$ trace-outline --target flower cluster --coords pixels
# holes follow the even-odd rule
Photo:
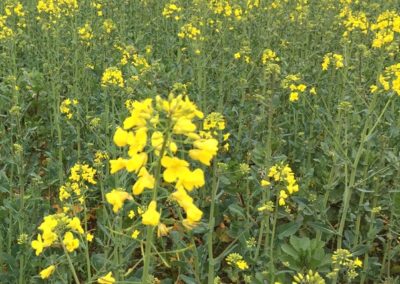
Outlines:
[[[182,10],[182,8],[175,3],[173,2],[171,3],[166,4],[163,10],[162,15],[166,18],[173,18],[174,20],[178,20],[181,18],[180,13]]]
[[[178,33],[178,37],[183,39],[184,38],[188,38],[188,39],[196,41],[197,40],[203,40],[205,39],[201,36],[201,32],[200,29],[195,26],[191,23],[186,23],[188,24],[184,24],[180,29],[180,32]]]
[[[395,92],[396,94],[400,96],[400,63],[398,63],[385,68],[384,72],[379,77],[379,82],[385,92],[391,90]],[[376,85],[373,89],[377,88]]]
[[[60,106],[60,112],[65,115],[68,119],[72,119],[73,115],[73,111],[71,110],[71,106],[77,106],[79,102],[77,101],[79,100],[73,99],[72,100],[68,98],[64,100],[63,100]]]
[[[249,64],[252,62],[251,55],[251,50],[250,46],[246,43],[244,43],[240,50],[233,55],[234,59],[238,60],[243,59],[244,62],[248,64]]]
[[[173,184],[176,191],[169,196],[174,200],[184,209],[187,218],[182,222],[186,227],[190,228],[200,221],[203,212],[194,204],[193,198],[187,193],[195,189],[203,186],[205,182],[203,169],[198,168],[191,171],[189,162],[177,156],[178,151],[187,152],[192,160],[208,166],[218,150],[218,140],[204,136],[202,132],[197,131],[197,127],[193,119],[203,119],[203,114],[197,107],[186,95],[175,96],[171,93],[168,99],[164,99],[158,96],[154,99],[146,99],[142,101],[134,101],[129,104],[130,116],[124,120],[123,127],[119,127],[116,131],[113,138],[115,144],[119,147],[128,146],[128,159],[121,158],[110,160],[112,174],[124,169],[137,175],[136,181],[132,188],[132,194],[141,195],[145,189],[153,190],[153,199],[148,206],[146,211],[142,216],[142,224],[154,226],[158,225],[161,215],[157,209],[157,179],[162,167],[163,168],[162,177],[167,184]],[[185,144],[192,145],[192,149],[185,149]],[[148,164],[148,160],[153,161],[155,159],[159,161]],[[153,158],[149,159],[149,153],[153,154]],[[223,126],[220,120],[219,125]]]
[[[149,69],[150,65],[145,57],[140,54],[139,53],[133,45],[129,45],[123,46],[118,45],[114,47],[121,53],[120,65],[124,66],[128,64],[131,64],[138,70],[139,74]]]
[[[94,178],[97,171],[88,165],[77,163],[71,168],[71,172],[67,182],[59,188],[59,199],[63,202],[71,198],[72,203],[75,198],[81,203],[83,203],[85,198],[83,192],[88,189],[87,183],[93,185],[97,184]],[[68,210],[69,207],[65,207],[65,210]]]
[[[307,88],[306,84],[300,83],[300,77],[297,75],[289,75],[283,80],[282,81],[282,88],[290,90],[289,101],[294,102],[299,100],[299,95],[305,92]]]
[[[241,270],[245,270],[249,268],[248,264],[247,263],[240,254],[236,253],[231,253],[225,259],[228,264],[229,265],[240,269]]]
[[[400,33],[400,15],[393,11],[386,11],[378,16],[376,23],[371,25],[371,30],[375,32],[375,36],[372,45],[372,47],[376,48],[380,48],[387,45],[392,43],[395,38],[395,33]]]
[[[89,23],[85,23],[85,25],[79,28],[78,29],[78,34],[82,44],[86,45],[90,45],[91,43],[90,41],[93,37],[93,32],[91,27]]]
[[[11,28],[13,27],[12,22],[16,23],[16,28],[22,28],[26,26],[25,13],[23,6],[20,2],[18,2],[14,4],[12,3],[8,3],[7,0],[4,6],[4,14],[0,14],[0,41],[6,39],[12,38],[15,34],[15,31]],[[12,21],[13,18],[16,18],[15,21]]]
[[[318,272],[315,272],[315,273],[311,270],[310,270],[306,273],[299,273],[293,276],[293,284],[324,284],[326,283],[324,279],[320,276]]]
[[[368,33],[369,23],[366,14],[363,12],[352,13],[351,9],[347,14],[345,19],[343,20],[343,24],[346,29],[347,30],[343,33],[343,37],[347,37],[354,31],[359,31],[363,34],[367,34]]]
[[[37,4],[37,10],[40,15],[38,18],[39,21],[44,21],[45,26],[43,27],[50,28],[51,24],[55,24],[61,17],[66,16],[71,16],[78,10],[79,6],[77,0],[39,0]]]
[[[276,54],[275,52],[270,49],[265,49],[263,52],[261,60],[263,65],[266,65],[270,63],[276,63],[280,61],[280,59]]]
[[[357,277],[358,273],[357,274],[356,269],[362,267],[362,262],[359,258],[353,259],[352,255],[348,250],[344,249],[337,249],[332,256],[332,261],[333,271],[326,276],[331,277],[329,278],[337,277],[340,272],[344,272],[349,280],[351,280]]]
[[[273,166],[269,169],[268,176],[270,178],[275,182],[285,182],[285,188],[280,190],[278,200],[278,205],[282,206],[286,205],[286,199],[294,193],[299,191],[299,187],[296,180],[293,172],[289,165],[278,164]],[[269,186],[271,181],[266,180],[262,180],[261,183],[262,186]]]
[[[72,252],[76,250],[79,246],[79,239],[75,237],[74,233],[82,235],[84,231],[81,225],[79,218],[75,217],[71,218],[62,213],[45,216],[44,220],[38,228],[42,233],[37,235],[37,239],[32,241],[31,244],[32,248],[34,249],[37,256],[41,254],[45,248],[49,247],[53,245],[57,245],[61,244],[68,252]]]
[[[329,66],[331,63],[335,65],[335,68],[336,70],[344,67],[343,58],[343,56],[339,54],[333,53],[326,53],[328,54],[324,55],[322,64],[321,64],[323,72],[324,71],[328,70]]]
[[[110,19],[106,19],[105,21],[104,19],[103,25],[103,29],[105,33],[110,34],[116,29],[116,26],[114,22]]]
[[[261,59],[261,61],[264,67],[265,73],[265,74],[278,75],[281,73],[281,69],[279,64],[280,60],[280,59],[275,52],[270,49],[265,49],[262,54]]]
[[[115,86],[123,88],[124,86],[124,79],[122,73],[123,72],[116,67],[108,67],[103,73],[101,80],[101,86],[104,87],[108,87]]]

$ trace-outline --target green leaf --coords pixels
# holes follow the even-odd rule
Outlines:
[[[285,224],[278,226],[277,231],[279,232],[278,237],[280,239],[290,236],[296,233],[301,226],[301,223],[294,222],[296,223],[291,223]]]

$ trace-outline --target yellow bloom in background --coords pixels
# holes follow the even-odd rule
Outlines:
[[[121,190],[113,189],[111,192],[106,194],[106,199],[109,204],[113,205],[113,212],[116,213],[123,207],[123,202],[124,204],[125,200],[132,200],[132,196],[127,192]]]
[[[135,184],[133,185],[132,190],[132,191],[134,195],[138,195],[142,193],[145,188],[152,189],[154,188],[155,184],[155,179],[153,175],[149,174],[146,168],[144,167],[143,166],[139,172],[138,177],[138,178]]]
[[[236,266],[241,270],[245,270],[249,268],[249,267],[246,261],[242,260],[240,260],[236,262]]]
[[[310,90],[310,94],[313,95],[317,95],[317,92],[315,87],[312,87]]]
[[[88,242],[92,242],[94,237],[94,235],[90,233],[87,233],[86,238],[86,239]]]
[[[128,216],[128,218],[133,219],[135,216],[135,212],[132,210],[130,210]]]
[[[116,67],[108,67],[104,72],[101,79],[101,86],[103,87],[116,86],[123,88],[124,86],[124,81],[122,73],[123,72]]]
[[[80,219],[76,217],[75,217],[71,219],[67,227],[73,230],[74,230],[79,233],[82,234],[84,233],[84,231],[81,225]]]
[[[290,93],[289,101],[293,102],[298,101],[299,97],[299,93],[297,92],[294,92]]]
[[[79,240],[73,237],[75,236],[71,233],[73,232],[66,232],[64,235],[63,242],[68,252],[72,252],[78,248],[79,246]]]
[[[323,61],[321,65],[322,65],[322,70],[324,71],[328,70],[328,68],[330,64],[330,59],[329,54],[328,54],[324,56]]]
[[[268,181],[263,179],[262,181],[261,179],[261,186],[269,186],[271,183]]]
[[[36,256],[40,255],[42,252],[44,248],[44,244],[43,242],[40,234],[37,235],[37,240],[33,240],[31,243],[32,248],[36,251],[35,252]]]
[[[97,283],[102,284],[112,284],[116,282],[115,278],[113,277],[112,272],[109,272],[108,274],[102,277],[97,280]]]
[[[159,223],[160,218],[160,214],[157,210],[157,206],[155,201],[151,201],[149,205],[147,210],[142,214],[142,222],[144,225],[157,226]]]
[[[362,267],[362,261],[357,257],[354,261],[354,265],[358,267]]]
[[[56,267],[53,265],[50,266],[46,268],[41,271],[40,271],[39,275],[40,274],[41,279],[46,279],[50,277],[53,273],[54,272]]]
[[[131,236],[133,239],[137,239],[140,233],[140,231],[138,230],[134,230]]]
[[[197,160],[204,164],[208,166],[210,166],[211,159],[215,156],[218,150],[218,142],[216,139],[210,138],[212,139],[202,139],[196,140],[193,144],[193,145],[196,149],[189,150],[189,155],[193,160]]]

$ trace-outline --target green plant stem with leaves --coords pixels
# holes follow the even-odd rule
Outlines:
[[[151,254],[151,249],[153,244],[154,226],[147,226],[146,233],[146,242],[145,249],[144,262],[142,278],[142,283],[146,284],[149,283],[150,276],[149,272],[150,268]],[[156,167],[155,174],[155,185],[153,190],[152,201],[157,201],[157,191],[160,185],[161,179],[161,160],[165,153],[167,144],[170,139],[170,131],[169,133],[170,126],[166,127],[166,131],[163,136],[163,143],[160,152]]]

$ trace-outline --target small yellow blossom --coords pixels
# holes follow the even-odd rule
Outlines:
[[[109,272],[108,274],[102,277],[97,280],[97,283],[102,284],[112,284],[116,282],[115,278],[113,277],[112,272]]]
[[[46,279],[50,277],[53,273],[54,272],[56,267],[53,265],[50,266],[46,268],[41,271],[40,271],[39,275],[40,274],[41,279]]]

